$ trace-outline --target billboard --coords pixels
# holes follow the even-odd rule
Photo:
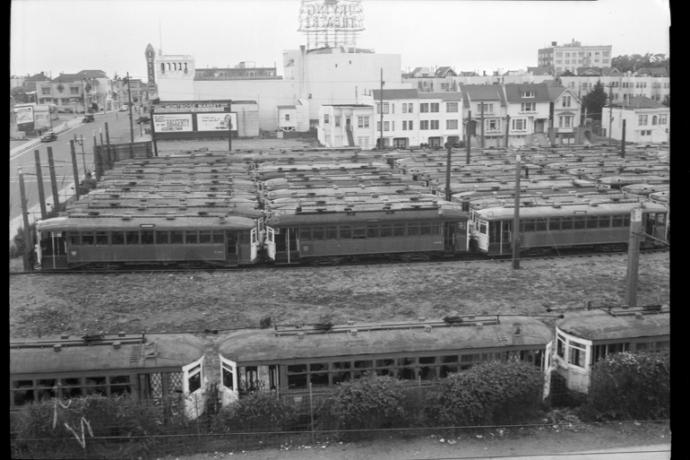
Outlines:
[[[44,130],[52,128],[51,113],[47,110],[39,110],[37,109],[34,114],[35,118],[34,127],[35,130]]]
[[[193,132],[192,123],[192,114],[154,114],[153,119],[154,129],[156,133],[187,132]]]
[[[23,131],[34,131],[34,108],[33,103],[29,105],[15,105],[14,110],[16,117],[16,121],[18,130]]]
[[[237,114],[233,112],[233,113],[196,113],[197,131],[228,131],[228,120],[231,120],[232,124],[232,131],[237,131]]]

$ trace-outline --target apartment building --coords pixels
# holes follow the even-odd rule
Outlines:
[[[320,143],[328,148],[349,147],[358,147],[365,150],[376,148],[376,139],[374,115],[374,106],[369,104],[332,104],[319,106],[319,123],[317,129],[317,137]]]
[[[573,39],[570,43],[560,45],[555,41],[551,42],[551,46],[543,48],[538,50],[538,67],[549,67],[554,73],[558,74],[568,71],[575,73],[578,67],[610,67],[612,56],[612,45],[584,46],[580,42]]]
[[[604,126],[608,129],[608,121],[610,122],[612,139],[622,140],[623,120],[625,120],[626,142],[645,143],[654,143],[669,142],[670,130],[670,108],[646,97],[634,97],[625,104],[603,107],[602,118]]]
[[[664,102],[666,96],[670,96],[670,78],[644,75],[636,75],[629,72],[624,74],[599,75],[587,76],[561,76],[560,79],[562,85],[572,90],[581,97],[592,91],[597,82],[601,82],[607,94],[611,95],[612,102],[615,104],[628,104],[631,99],[639,97],[646,97],[660,103]]]

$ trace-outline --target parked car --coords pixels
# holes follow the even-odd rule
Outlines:
[[[56,140],[57,138],[56,132],[50,131],[47,133],[41,138],[41,142],[51,142]]]
[[[129,108],[130,107],[126,104],[124,104],[120,107],[119,111],[124,112],[128,110]]]
[[[136,123],[139,124],[146,123],[150,122],[150,117],[146,116],[141,116],[137,118]]]
[[[83,119],[82,122],[84,123],[95,122],[94,115],[90,114],[86,114]]]

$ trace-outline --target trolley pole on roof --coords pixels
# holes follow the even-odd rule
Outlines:
[[[446,172],[446,176],[445,197],[446,201],[451,201],[450,176],[451,178],[451,159],[452,147],[450,142],[446,142],[447,153]]]
[[[521,157],[519,153],[516,156],[515,196],[514,207],[514,213],[512,235],[512,255],[513,269],[519,269],[520,267],[519,253],[520,247],[519,223],[520,195]]]
[[[639,252],[639,240],[642,229],[642,208],[633,208],[631,212],[630,234],[629,238],[628,251],[627,282],[626,301],[627,307],[634,308],[638,305],[636,296],[637,290]]]
[[[624,118],[622,121],[622,130],[621,151],[621,157],[625,159],[625,151],[626,145],[625,147],[626,137],[626,121]]]
[[[18,175],[20,191],[20,196],[23,221],[23,236],[24,240],[23,263],[23,267],[25,271],[29,271],[33,268],[30,261],[30,253],[33,249],[33,246],[30,229],[29,228],[28,213],[24,180],[22,168],[18,168]]]

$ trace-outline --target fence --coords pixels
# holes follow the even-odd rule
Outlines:
[[[113,168],[115,162],[126,159],[141,158],[149,158],[153,156],[153,149],[151,140],[142,142],[126,143],[119,144],[99,145],[94,145],[94,159],[96,179],[99,180],[103,175],[105,171]]]

